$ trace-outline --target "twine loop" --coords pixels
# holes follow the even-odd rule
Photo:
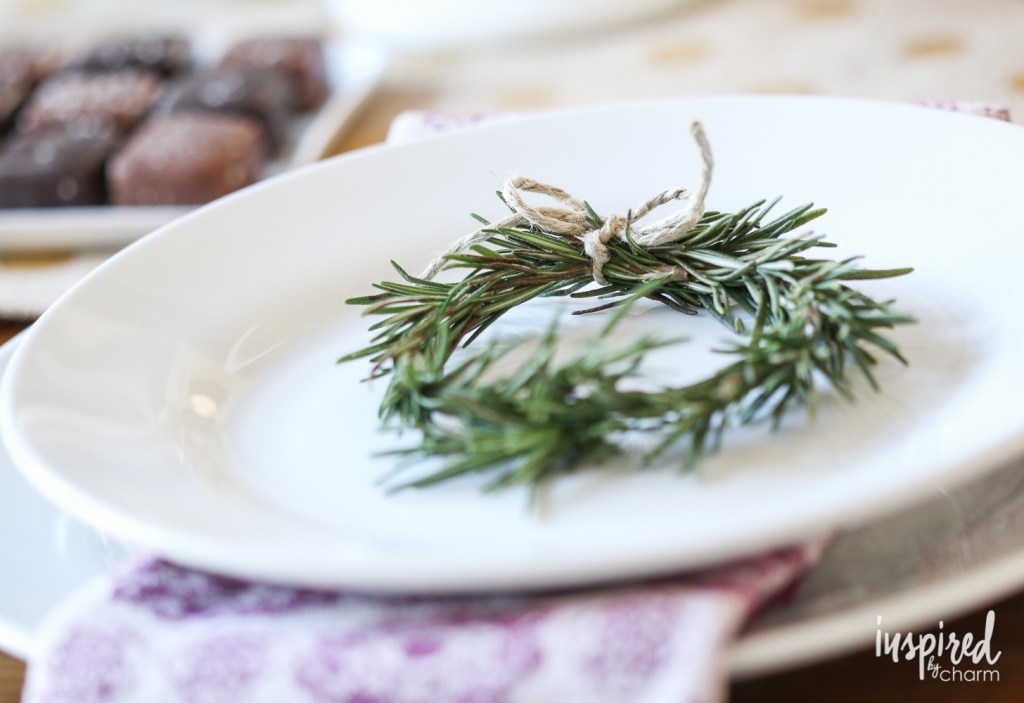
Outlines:
[[[702,160],[701,181],[695,194],[684,188],[667,190],[657,194],[629,212],[626,217],[613,213],[606,217],[600,227],[594,227],[585,204],[561,188],[521,176],[511,176],[506,183],[501,195],[514,213],[499,222],[480,229],[457,241],[434,259],[420,277],[430,280],[444,267],[447,256],[458,253],[490,237],[493,230],[514,227],[525,223],[549,233],[576,237],[582,241],[584,251],[591,260],[593,279],[600,285],[607,285],[603,270],[610,259],[609,243],[613,238],[625,239],[627,229],[633,241],[641,247],[650,248],[678,241],[699,222],[703,214],[713,169],[712,153],[701,123],[695,120],[691,125],[691,133],[699,149]],[[647,225],[636,223],[654,210],[677,200],[683,205],[678,211]],[[553,199],[559,205],[534,205],[526,201],[525,193],[541,194]]]

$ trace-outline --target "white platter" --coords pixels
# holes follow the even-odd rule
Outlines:
[[[797,666],[869,644],[879,615],[890,631],[916,630],[991,602],[1020,588],[1024,579],[1024,467],[1019,460],[967,486],[935,490],[929,500],[918,507],[835,537],[820,563],[801,582],[790,600],[772,606],[750,623],[730,653],[732,675],[746,677]],[[15,468],[0,441],[0,562],[13,567],[0,583],[0,650],[27,659],[32,651],[36,631],[49,611],[91,580],[105,576],[126,556],[124,548],[57,510],[32,489]],[[0,347],[0,374],[5,369],[19,340]]]
[[[15,462],[49,499],[91,525],[184,563],[230,574],[282,582],[392,590],[447,591],[558,586],[671,571],[720,561],[874,517],[928,496],[936,483],[953,484],[992,469],[1022,449],[1024,312],[995,302],[1021,294],[1016,268],[1024,243],[1009,234],[1024,226],[1012,175],[1024,156],[1024,134],[1010,125],[901,105],[804,98],[737,97],[695,99],[564,112],[387,149],[367,150],[254,186],[185,217],[124,251],[72,290],[33,327],[5,377],[2,391],[3,435]],[[529,511],[516,490],[484,498],[470,482],[389,497],[377,484],[390,462],[371,455],[399,441],[376,430],[375,409],[381,388],[358,383],[367,370],[360,363],[334,367],[334,358],[366,340],[365,321],[340,302],[389,274],[387,259],[396,257],[413,269],[449,240],[466,232],[469,209],[493,216],[496,179],[513,170],[561,185],[603,209],[625,209],[651,193],[697,180],[686,124],[699,116],[709,130],[719,164],[709,206],[727,210],[782,192],[790,205],[813,200],[832,209],[821,225],[841,244],[838,254],[866,254],[872,266],[915,265],[913,276],[870,285],[875,294],[895,297],[920,323],[894,333],[912,366],[883,365],[883,392],[848,406],[826,401],[813,428],[797,423],[774,436],[762,431],[738,435],[694,477],[671,470],[586,472],[553,485],[543,514]],[[640,315],[630,324],[666,328],[675,322],[697,342],[673,349],[676,381],[706,373],[716,361],[704,350],[727,334],[707,319],[680,319],[665,311]]]
[[[194,208],[186,206],[125,206],[102,205],[67,208],[0,208],[0,253],[52,250],[71,250],[121,247],[171,221]],[[316,112],[291,121],[284,144],[275,159],[267,168],[268,175],[315,162],[325,155],[378,84],[386,65],[386,52],[378,46],[367,42],[346,41],[325,43],[325,58],[332,92],[327,100]],[[202,56],[216,56],[213,46],[197,46],[196,53]]]

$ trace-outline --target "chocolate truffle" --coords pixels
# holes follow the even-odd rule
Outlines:
[[[107,171],[108,185],[114,204],[141,205],[202,204],[253,182],[258,178],[265,162],[265,151],[259,125],[252,119],[230,115],[207,113],[174,113],[151,117],[142,124],[110,161]]]
[[[21,45],[9,45],[0,47],[0,81],[25,81],[32,87],[55,71],[60,67],[62,59],[59,51],[49,45],[43,44],[25,44]]]
[[[191,49],[189,41],[183,37],[152,34],[143,36],[115,38],[102,43],[77,60],[72,63],[72,67],[88,71],[119,71],[127,69],[152,71],[164,76],[168,76],[187,68],[191,61]]]
[[[239,115],[257,120],[262,126],[269,150],[276,150],[283,140],[289,115],[288,104],[290,97],[290,87],[286,78],[277,72],[259,72],[235,69],[218,69],[186,77],[171,86],[159,100],[156,112],[202,112],[211,111]]]
[[[116,141],[116,133],[111,129],[89,130],[74,126],[68,129],[57,128],[11,137],[0,151],[0,207],[45,207],[101,204],[105,201],[104,164]]]
[[[87,74],[74,72],[58,74],[45,81],[33,92],[17,120],[17,130],[24,133],[79,121],[110,123],[122,130],[130,129],[147,111],[159,86],[159,80],[149,73],[125,71],[117,73]]]
[[[246,40],[233,45],[221,60],[221,66],[259,70],[279,70],[286,74],[294,85],[293,106],[296,110],[307,111],[318,107],[325,99],[329,90],[322,42],[318,39],[309,37],[266,37]]]
[[[54,53],[24,47],[7,46],[0,48],[0,133],[8,128],[15,113],[36,83],[55,67]]]
[[[0,134],[6,131],[10,123],[15,112],[21,104],[30,90],[28,81],[7,81],[0,77]]]

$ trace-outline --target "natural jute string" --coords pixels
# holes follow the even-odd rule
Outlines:
[[[459,239],[434,259],[420,277],[431,280],[445,265],[447,256],[459,253],[492,236],[494,229],[508,228],[527,223],[549,233],[575,236],[582,240],[585,252],[593,262],[593,278],[600,285],[606,285],[603,268],[610,258],[608,243],[613,237],[624,238],[628,220],[630,235],[639,246],[651,248],[679,240],[702,218],[713,169],[712,152],[701,123],[695,120],[691,125],[691,133],[699,148],[702,159],[701,182],[695,195],[683,188],[664,191],[649,199],[631,212],[628,219],[613,213],[608,216],[601,227],[595,229],[588,218],[584,204],[562,189],[521,176],[513,176],[508,179],[502,192],[503,198],[514,211],[510,216]],[[655,209],[675,200],[681,201],[684,205],[679,211],[648,225],[636,225],[638,221]],[[537,206],[526,203],[525,192],[547,195],[562,206]]]

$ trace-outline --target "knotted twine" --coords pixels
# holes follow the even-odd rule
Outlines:
[[[701,123],[695,120],[691,125],[691,133],[699,149],[702,160],[701,181],[695,194],[684,188],[676,188],[658,193],[630,212],[627,218],[612,212],[596,229],[589,218],[586,205],[563,189],[522,176],[511,176],[506,182],[501,194],[514,213],[497,223],[488,225],[456,241],[434,259],[420,276],[428,281],[441,271],[450,255],[457,254],[491,237],[496,229],[512,228],[526,223],[548,233],[575,236],[582,241],[584,250],[592,262],[592,274],[596,284],[607,285],[602,269],[610,259],[608,242],[614,238],[625,239],[627,231],[636,244],[647,249],[677,241],[699,222],[704,213],[704,205],[713,170],[712,152]],[[680,210],[662,219],[646,225],[634,224],[654,210],[677,199],[684,204]],[[558,202],[561,206],[530,205],[523,195],[528,192],[546,195]]]

